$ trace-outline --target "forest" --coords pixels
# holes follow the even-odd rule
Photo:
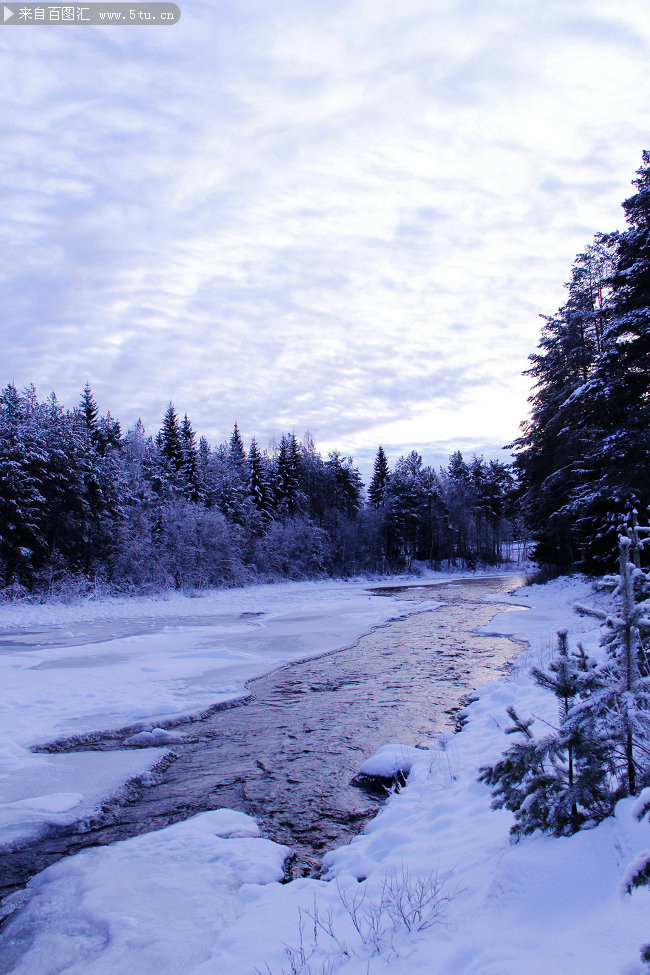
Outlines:
[[[245,584],[253,581],[409,570],[416,559],[438,568],[444,561],[469,567],[500,562],[518,530],[515,482],[508,465],[474,456],[467,464],[459,451],[451,455],[447,468],[436,472],[413,450],[390,469],[384,450],[379,447],[367,495],[354,461],[334,450],[324,461],[309,436],[300,442],[292,432],[283,436],[275,450],[261,450],[253,437],[247,450],[236,422],[229,440],[212,448],[204,437],[197,438],[187,414],[180,420],[171,401],[156,436],[148,435],[140,422],[123,434],[118,420],[100,412],[88,382],[75,409],[65,410],[54,395],[40,402],[33,386],[20,393],[11,383],[0,393],[0,567],[5,598],[90,592],[141,592]]]
[[[21,391],[9,383],[0,395],[0,577],[4,598],[104,591],[139,592],[244,584],[258,580],[409,571],[420,561],[432,567],[496,565],[509,555],[513,541],[533,540],[532,558],[555,571],[579,569],[599,574],[612,568],[620,525],[632,509],[645,512],[650,501],[650,324],[650,154],[646,151],[634,182],[635,193],[623,203],[627,230],[597,234],[573,262],[566,303],[553,315],[545,315],[538,349],[530,356],[531,410],[512,449],[513,464],[452,453],[447,466],[436,471],[414,450],[391,466],[380,445],[367,491],[352,458],[333,450],[324,460],[308,434],[301,441],[290,431],[271,449],[261,449],[254,437],[246,447],[236,421],[230,438],[214,447],[196,434],[187,413],[181,419],[170,401],[157,434],[148,434],[140,421],[125,433],[109,411],[102,416],[88,381],[74,410],[63,408],[54,393],[40,401],[33,385]]]

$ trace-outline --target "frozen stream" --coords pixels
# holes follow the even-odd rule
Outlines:
[[[511,574],[400,588],[399,597],[421,603],[421,612],[398,619],[363,636],[353,647],[285,668],[251,682],[248,702],[173,727],[182,740],[172,745],[176,759],[159,775],[157,783],[138,789],[128,801],[111,805],[91,829],[62,828],[4,857],[4,894],[61,856],[94,844],[106,844],[180,820],[203,810],[224,807],[242,810],[256,818],[271,838],[294,847],[297,856],[289,869],[289,875],[317,874],[323,851],[350,840],[376,812],[381,798],[349,785],[364,759],[386,742],[426,743],[453,726],[453,716],[464,696],[501,674],[518,648],[509,638],[477,636],[473,630],[488,623],[505,606],[481,602],[482,596],[510,591],[524,581]],[[126,747],[119,737],[108,736],[92,746],[101,751]],[[378,596],[399,590],[373,590]]]

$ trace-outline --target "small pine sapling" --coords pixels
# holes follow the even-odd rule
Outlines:
[[[538,830],[556,835],[570,835],[583,826],[597,822],[612,811],[608,788],[609,768],[606,751],[592,733],[587,741],[566,724],[575,698],[591,686],[594,669],[582,647],[574,654],[569,652],[567,632],[563,630],[558,632],[558,650],[547,669],[533,668],[531,673],[537,684],[553,692],[558,700],[559,724],[545,737],[536,740],[530,729],[534,719],[522,720],[513,708],[507,709],[514,726],[505,729],[507,734],[519,734],[523,738],[509,748],[496,765],[480,769],[479,780],[493,786],[493,808],[506,808],[514,813],[516,820],[510,832],[514,840]]]

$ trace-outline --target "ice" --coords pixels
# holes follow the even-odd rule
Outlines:
[[[119,794],[128,780],[145,775],[165,754],[164,748],[151,748],[139,751],[85,752],[66,754],[36,754],[17,748],[13,756],[12,767],[8,771],[9,757],[5,752],[3,767],[4,775],[0,782],[0,846],[12,843],[24,842],[41,834],[50,825],[62,826],[91,817],[106,800]]]

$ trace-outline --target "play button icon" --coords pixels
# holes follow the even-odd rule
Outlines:
[[[5,22],[15,15],[14,11],[13,11],[5,5],[4,8],[4,14],[3,18]]]

